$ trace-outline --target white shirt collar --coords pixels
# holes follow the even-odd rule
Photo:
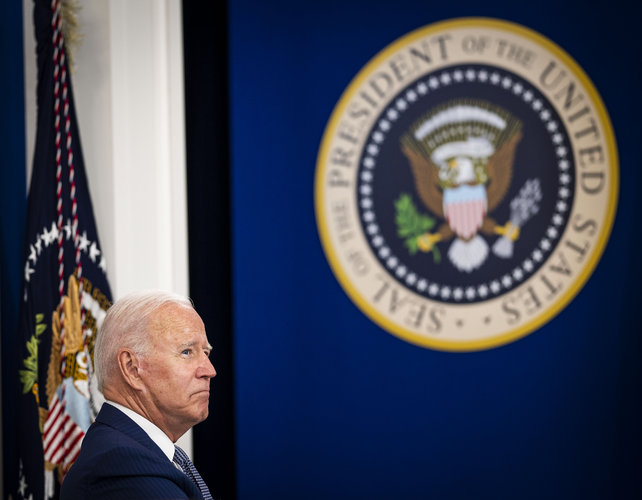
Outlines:
[[[163,452],[171,462],[173,460],[175,449],[174,444],[171,440],[161,429],[141,415],[130,409],[118,403],[108,400],[104,401],[115,407],[124,413],[143,429],[146,433]]]

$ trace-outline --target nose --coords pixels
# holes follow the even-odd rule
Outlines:
[[[201,378],[206,378],[210,379],[215,377],[217,373],[209,357],[204,355],[204,360],[199,368],[198,377]]]

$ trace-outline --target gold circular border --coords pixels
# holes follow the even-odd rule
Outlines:
[[[388,332],[415,345],[446,351],[461,352],[477,351],[498,347],[522,338],[550,321],[578,294],[590,277],[602,255],[610,235],[615,215],[619,188],[619,177],[617,149],[612,125],[606,109],[594,85],[575,60],[556,44],[537,32],[518,24],[497,19],[469,17],[437,22],[417,29],[401,37],[382,50],[365,65],[344,91],[326,126],[317,159],[315,177],[315,212],[319,234],[326,257],[340,284],[350,298],[369,318]],[[324,176],[330,141],[334,135],[340,118],[353,95],[374,68],[378,67],[382,61],[412,41],[441,31],[464,27],[482,27],[508,31],[534,41],[561,59],[583,85],[595,107],[604,129],[605,141],[608,148],[610,191],[604,226],[596,242],[595,250],[575,280],[555,303],[538,316],[507,333],[479,340],[463,342],[446,341],[419,335],[386,318],[359,293],[345,274],[331,244],[328,229],[323,213]]]

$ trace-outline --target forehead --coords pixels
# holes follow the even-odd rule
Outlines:
[[[149,322],[150,330],[154,333],[153,338],[163,342],[180,343],[193,340],[200,338],[207,342],[204,325],[198,313],[192,308],[174,304],[169,304],[158,309]]]

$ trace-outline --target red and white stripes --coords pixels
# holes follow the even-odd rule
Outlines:
[[[65,472],[75,460],[79,454],[84,433],[82,429],[74,422],[66,411],[65,404],[59,400],[57,393],[52,400],[44,427],[43,432],[43,447],[45,460],[53,464],[62,465]]]
[[[457,235],[464,240],[468,240],[478,232],[482,225],[486,211],[486,199],[475,199],[477,200],[461,201],[445,204],[444,209],[446,219],[450,226]]]

